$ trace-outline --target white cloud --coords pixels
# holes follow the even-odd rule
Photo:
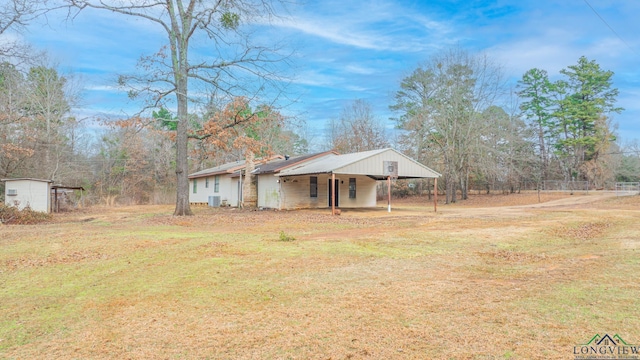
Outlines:
[[[122,92],[123,90],[116,86],[102,85],[88,85],[90,86],[85,86],[85,90],[90,91],[94,91],[113,92]]]
[[[311,35],[326,39],[339,44],[352,46],[360,48],[378,50],[390,50],[381,43],[380,39],[374,34],[359,33],[353,29],[348,29],[345,25],[318,19],[304,19],[299,17],[294,20],[284,20],[276,24],[286,28],[294,29],[305,33]]]
[[[344,87],[346,88],[344,89],[351,91],[359,92],[363,92],[368,90],[370,89],[362,86],[352,85],[348,85]]]
[[[451,36],[452,30],[446,21],[439,21],[418,13],[415,9],[407,8],[399,3],[388,1],[381,1],[361,3],[351,3],[326,1],[317,3],[314,7],[306,8],[289,18],[279,19],[273,25],[301,32],[305,34],[324,39],[334,43],[368,50],[402,52],[406,51],[417,52],[434,47],[433,42],[447,42],[456,41],[457,37]]]
[[[321,86],[325,87],[330,86],[335,86],[339,82],[343,80],[334,76],[322,74],[316,71],[311,70],[309,71],[305,71],[297,75],[292,81],[293,83],[302,85],[317,86]]]
[[[373,74],[377,72],[377,69],[376,69],[369,67],[365,67],[360,65],[354,64],[350,64],[346,66],[345,65],[344,70],[350,73],[364,75],[369,75]]]

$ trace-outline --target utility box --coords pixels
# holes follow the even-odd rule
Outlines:
[[[220,207],[221,201],[220,196],[209,196],[208,199],[208,206],[211,207]]]

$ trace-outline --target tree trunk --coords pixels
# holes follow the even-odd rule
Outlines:
[[[176,161],[177,191],[176,206],[173,216],[189,216],[194,214],[190,209],[189,196],[188,163],[188,109],[186,60],[184,57],[180,59],[180,71],[176,76],[177,90],[176,92],[178,105],[177,114],[178,121],[176,135]]]
[[[548,162],[544,137],[544,129],[540,120],[539,119],[538,124],[539,125],[538,132],[539,144],[541,160],[542,160],[542,180],[547,180],[548,174]]]
[[[457,185],[455,180],[452,180],[451,185],[452,190],[451,193],[451,201],[452,203],[456,203],[457,201]]]
[[[468,194],[469,178],[469,174],[467,173],[461,181],[461,186],[462,200],[467,200],[468,198]]]
[[[456,193],[456,180],[454,175],[448,174],[446,180],[445,179],[446,185],[446,202],[447,204],[451,203],[455,203],[457,198]]]

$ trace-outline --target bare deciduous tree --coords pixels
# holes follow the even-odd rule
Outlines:
[[[177,104],[176,151],[176,174],[177,183],[175,215],[192,215],[189,203],[188,163],[189,111],[189,80],[198,82],[222,95],[253,93],[269,84],[277,86],[276,64],[286,58],[276,55],[278,49],[252,44],[250,34],[245,33],[242,25],[257,19],[268,19],[276,14],[278,2],[267,0],[129,0],[117,1],[95,0],[63,0],[73,9],[93,8],[144,19],[158,26],[166,35],[167,44],[154,55],[142,58],[140,65],[148,71],[141,76],[121,76],[120,84],[130,87],[130,96],[147,95],[148,107],[160,107],[173,95]],[[192,39],[209,37],[209,55],[192,58]]]
[[[25,176],[56,180],[65,180],[74,176],[70,169],[71,163],[78,150],[77,146],[81,131],[81,123],[70,115],[70,108],[77,95],[76,89],[70,88],[66,77],[59,74],[55,68],[44,65],[32,67],[26,75],[19,71],[10,63],[3,63],[0,67],[0,138],[0,173],[4,176]],[[60,179],[63,174],[67,179]]]
[[[98,145],[99,150],[94,159],[95,168],[94,193],[105,205],[112,206],[118,202],[128,204],[148,203],[153,190],[154,182],[152,167],[150,163],[152,149],[146,147],[144,139],[149,135],[147,131],[138,131],[135,125],[140,123],[141,119],[134,118],[124,121],[112,122],[108,124],[109,129],[104,131]]]
[[[341,153],[359,152],[384,148],[389,146],[388,136],[383,124],[375,116],[370,104],[366,101],[361,99],[357,99],[344,107],[338,120],[332,119],[328,125],[329,147]]]
[[[12,32],[20,32],[31,22],[51,9],[48,0],[5,0],[0,2],[0,36],[4,36],[0,42],[0,59],[17,59],[30,62],[35,59],[29,46],[23,43],[18,39],[8,35]]]

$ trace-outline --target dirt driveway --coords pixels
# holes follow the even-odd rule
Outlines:
[[[591,204],[616,197],[614,192],[599,193],[584,195],[571,195],[567,197],[540,203],[533,203],[524,205],[487,207],[442,209],[442,206],[439,210],[446,216],[453,216],[451,217],[464,216],[493,217],[509,217],[526,216],[531,210],[544,210],[548,211],[559,210],[582,209],[589,208]]]

